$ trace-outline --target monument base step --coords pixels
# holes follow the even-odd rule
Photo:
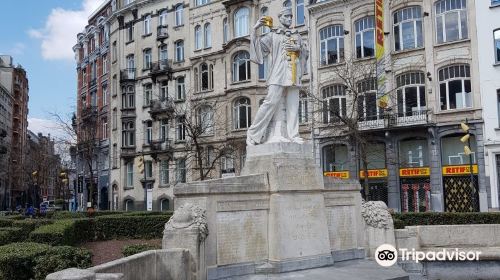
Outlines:
[[[373,260],[365,259],[359,259],[357,260],[353,260],[338,262],[331,266],[313,269],[303,270],[277,274],[262,274],[239,276],[224,278],[226,280],[310,280],[343,280],[347,279],[352,280],[410,280],[408,273],[407,273],[397,265],[390,267],[382,267]]]

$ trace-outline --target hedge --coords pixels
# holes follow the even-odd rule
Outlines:
[[[500,213],[495,212],[491,213],[465,213],[433,212],[424,212],[420,213],[397,213],[393,214],[394,226],[397,229],[401,229],[406,226],[423,225],[447,225],[470,224],[500,224]]]
[[[0,228],[0,245],[4,245],[10,243],[23,241],[26,237],[25,233],[24,233],[22,228],[16,227],[2,227],[4,228]]]
[[[58,246],[49,248],[45,255],[42,255],[35,258],[35,262],[36,264],[33,268],[35,279],[44,280],[48,274],[68,268],[74,267],[79,268],[89,268],[92,264],[92,255],[89,251],[85,249],[68,246]]]
[[[36,264],[35,259],[38,257],[46,254],[50,247],[50,245],[34,243],[11,243],[11,244],[0,246],[0,279],[5,280],[17,279],[18,280],[32,279],[34,276],[33,268]]]
[[[124,238],[141,239],[161,238],[165,224],[169,220],[170,215],[133,216],[118,215],[114,216],[104,216],[93,219],[94,224],[95,238],[97,240],[104,240]]]
[[[140,253],[146,251],[150,250],[154,250],[161,249],[161,246],[149,244],[134,244],[132,245],[127,245],[123,247],[122,252],[123,256],[126,257]]]
[[[1,219],[0,220],[0,228],[7,227],[12,227],[12,226],[14,222],[14,220],[11,220],[3,218]]]
[[[30,233],[29,237],[30,241],[52,245],[75,245],[78,241],[75,235],[75,229],[74,224],[76,223],[72,220],[59,220],[51,224],[42,226],[36,229]]]

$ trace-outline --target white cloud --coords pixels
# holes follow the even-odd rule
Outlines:
[[[15,56],[19,56],[23,54],[24,54],[24,50],[26,49],[26,45],[20,42],[16,42],[13,47],[10,49],[8,53]]]
[[[68,10],[61,8],[53,8],[43,28],[28,30],[29,36],[33,38],[41,41],[41,45],[42,57],[47,60],[72,60],[74,56],[72,48],[76,43],[76,37],[79,32],[82,32],[88,21],[88,16],[98,8],[105,0],[83,0],[82,6],[80,10]]]
[[[32,118],[28,118],[28,129],[32,131],[32,132],[36,134],[41,133],[46,137],[49,133],[50,134],[52,138],[61,139],[68,139],[68,136],[66,132],[54,121],[48,119]]]

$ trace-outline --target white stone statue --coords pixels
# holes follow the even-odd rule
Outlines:
[[[201,209],[199,206],[187,203],[177,209],[174,214],[165,225],[164,233],[170,231],[178,229],[189,229],[194,228],[199,231],[199,235],[200,241],[204,241],[208,234],[207,219],[205,215],[205,210]]]
[[[292,21],[292,9],[284,8],[279,14],[279,21],[283,27],[277,28],[271,28],[270,32],[260,36],[256,36],[257,30],[263,26],[271,26],[272,18],[266,16],[259,19],[251,31],[250,58],[255,63],[262,64],[267,56],[269,69],[268,80],[268,93],[259,109],[253,122],[247,133],[247,145],[252,145],[275,142],[290,142],[303,143],[303,139],[299,135],[298,113],[299,101],[299,89],[302,75],[306,73],[306,63],[308,56],[308,50],[300,35],[296,29],[290,29]]]
[[[383,201],[370,201],[366,202],[363,202],[361,212],[366,224],[374,228],[386,229],[393,228],[393,222],[391,214],[390,214],[386,205]]]

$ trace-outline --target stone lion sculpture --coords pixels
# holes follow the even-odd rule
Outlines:
[[[386,229],[393,228],[393,223],[391,214],[390,214],[386,205],[383,201],[369,201],[367,202],[363,202],[362,205],[361,213],[367,225],[376,228]]]
[[[205,214],[205,210],[196,205],[186,203],[177,209],[169,220],[165,226],[164,232],[170,231],[175,229],[194,228],[198,229],[200,241],[204,241],[207,237],[208,233],[207,219]]]

